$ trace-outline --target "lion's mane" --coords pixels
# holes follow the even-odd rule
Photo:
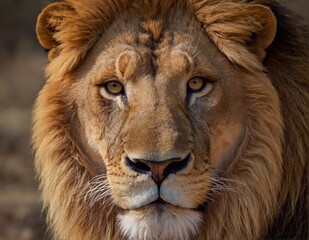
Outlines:
[[[256,100],[256,104],[250,109],[251,121],[251,134],[246,137],[251,147],[239,168],[234,180],[247,183],[250,187],[239,187],[241,193],[236,197],[230,192],[209,207],[204,209],[204,222],[199,236],[203,239],[226,238],[230,239],[277,238],[308,238],[308,184],[309,128],[309,90],[308,35],[307,28],[301,24],[299,19],[289,11],[282,7],[269,1],[253,1],[270,7],[278,21],[276,38],[267,51],[267,55],[261,67],[247,52],[230,53],[227,57],[237,65],[252,70],[263,67],[269,76],[278,96],[267,96],[278,102],[280,109],[262,109],[257,103],[265,100],[260,96],[267,95],[257,85],[254,92],[248,92],[250,98]],[[41,40],[42,45],[50,50],[49,55],[50,62],[46,71],[48,81],[40,93],[35,106],[34,115],[33,142],[35,153],[35,165],[40,180],[43,202],[48,214],[48,221],[57,239],[122,239],[121,233],[116,224],[117,208],[108,199],[96,202],[85,198],[89,189],[89,183],[95,173],[80,146],[74,127],[78,121],[74,100],[67,95],[67,90],[71,88],[71,80],[76,68],[117,14],[130,7],[136,7],[136,11],[149,17],[155,17],[176,6],[183,7],[178,1],[138,1],[132,6],[130,1],[86,0],[68,0],[54,6],[54,15],[45,22],[54,34],[52,43]],[[188,1],[188,4],[211,38],[222,51],[231,44],[236,48],[244,42],[225,42],[230,35],[232,39],[249,34],[248,27],[259,29],[259,25],[246,25],[251,16],[247,14],[244,1],[223,1],[208,0],[204,1]],[[221,18],[239,19],[228,28],[229,21],[224,22],[226,27],[221,29],[214,23]],[[275,174],[281,180],[275,183],[268,178],[267,173]],[[263,124],[273,125],[273,132],[263,132]],[[282,119],[272,119],[273,111],[281,111]],[[220,11],[223,4],[228,5],[229,11]],[[262,151],[265,148],[273,148],[272,153]],[[261,177],[267,184],[259,184]],[[38,25],[38,34],[43,26]],[[280,194],[271,194],[273,189]],[[214,33],[221,32],[220,38]],[[258,194],[254,189],[260,189]],[[235,31],[229,32],[232,27]]]

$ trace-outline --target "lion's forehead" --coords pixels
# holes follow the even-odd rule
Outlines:
[[[164,78],[165,79],[171,79],[176,75],[190,74],[194,69],[194,60],[189,51],[181,49],[180,45],[166,47],[165,45],[163,51],[160,47],[156,50],[136,48],[130,48],[130,46],[127,46],[126,50],[120,52],[114,57],[114,61],[111,62],[114,68],[117,78],[126,81],[133,81],[138,80],[138,78],[146,75],[150,75],[156,80]]]
[[[162,42],[155,44],[157,44],[156,48],[152,48],[146,44],[135,45],[129,42],[116,43],[106,51],[102,50],[102,61],[98,61],[98,65],[103,65],[104,69],[108,64],[115,69],[117,75],[120,79],[133,77],[136,73],[132,68],[144,70],[139,72],[144,75],[152,73],[152,75],[161,74],[163,72],[175,72],[184,71],[188,72],[192,70],[194,64],[194,60],[193,56],[194,50],[182,42],[178,42],[170,41],[170,39],[162,39]]]
[[[205,51],[212,46],[202,47],[198,45],[204,45],[209,43],[208,37],[200,32],[198,27],[195,22],[174,23],[154,22],[153,20],[146,22],[141,19],[136,18],[134,21],[126,22],[125,19],[119,20],[107,29],[94,48],[95,54],[100,56],[95,61],[98,69],[110,66],[114,69],[117,77],[124,80],[129,79],[133,81],[139,78],[135,75],[151,75],[160,78],[164,77],[167,78],[176,74],[183,74],[192,71],[200,55],[210,55]]]

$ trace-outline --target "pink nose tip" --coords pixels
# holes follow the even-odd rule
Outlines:
[[[150,169],[152,177],[155,181],[155,182],[160,183],[164,180],[166,171],[165,171],[169,165],[174,161],[172,160],[167,160],[163,162],[150,162],[144,161],[144,162]]]
[[[191,159],[189,154],[187,157],[183,159],[179,158],[168,159],[168,160],[158,162],[156,161],[150,161],[142,159],[136,159],[132,160],[127,157],[126,160],[126,165],[132,170],[139,173],[146,174],[150,174],[151,176],[159,186],[162,182],[169,174],[176,173],[187,168],[189,162]]]

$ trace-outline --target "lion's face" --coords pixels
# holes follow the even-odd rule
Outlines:
[[[171,2],[176,8],[164,1],[157,3],[157,9],[152,14],[152,6],[143,1],[134,6],[127,2],[129,10],[114,18],[104,12],[108,8],[100,1],[93,0],[92,12],[84,11],[84,4],[74,0],[51,5],[39,16],[38,33],[41,44],[50,50],[49,55],[51,62],[47,70],[49,80],[40,94],[36,109],[34,139],[36,154],[36,166],[42,180],[44,203],[49,209],[49,218],[58,238],[93,239],[127,238],[132,239],[221,239],[258,238],[264,233],[269,219],[276,213],[278,206],[276,199],[279,191],[282,174],[281,142],[283,129],[278,96],[262,66],[265,50],[275,37],[276,21],[269,8],[254,4],[225,2],[206,5],[196,2],[189,12],[182,1]],[[65,211],[59,212],[60,201],[65,207]]]
[[[77,95],[78,114],[81,126],[81,136],[85,136],[84,144],[90,151],[99,153],[91,159],[101,174],[100,168],[106,167],[107,187],[98,191],[110,191],[113,203],[120,207],[119,221],[125,232],[144,232],[147,227],[153,228],[153,224],[157,221],[164,237],[169,231],[175,238],[175,232],[180,234],[178,240],[185,233],[193,233],[202,220],[198,208],[202,206],[212,188],[212,184],[216,170],[220,171],[227,167],[237,152],[243,140],[246,118],[245,108],[242,91],[242,81],[248,80],[240,73],[235,70],[209,40],[205,34],[201,33],[196,23],[185,18],[182,24],[183,28],[176,28],[176,22],[171,22],[168,28],[162,31],[160,39],[154,40],[151,30],[147,31],[134,21],[129,23],[122,19],[109,29],[104,37],[100,39],[92,53],[76,75],[76,82],[72,91]]]

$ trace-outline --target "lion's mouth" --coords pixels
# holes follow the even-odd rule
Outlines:
[[[160,197],[158,199],[154,201],[147,205],[158,205],[169,204],[171,204],[165,201]]]
[[[141,206],[137,208],[132,209],[131,210],[135,210],[149,208],[159,208],[157,209],[161,208],[168,207],[168,206],[173,207],[171,206],[175,207],[182,208],[180,207],[163,200],[161,197],[158,197],[157,199],[147,204]],[[130,210],[130,209],[124,209],[126,210]]]
[[[169,208],[186,209],[188,210],[199,211],[202,209],[201,206],[199,206],[196,208],[186,208],[182,206],[176,205],[163,200],[160,196],[159,198],[158,198],[154,201],[148,204],[141,207],[142,208],[148,208],[146,207],[156,208],[160,213],[160,211],[164,211],[164,209]]]
[[[166,208],[171,207],[181,208],[178,206],[176,206],[163,200],[163,199],[159,197],[158,199],[150,203],[143,207],[153,207],[157,209],[158,211],[162,211]]]

